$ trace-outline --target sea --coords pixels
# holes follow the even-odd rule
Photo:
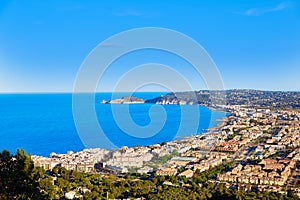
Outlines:
[[[127,146],[132,147],[137,145],[144,146],[165,142],[193,135],[197,135],[205,133],[206,129],[213,127],[219,124],[222,119],[228,113],[210,109],[204,106],[192,105],[164,105],[146,104],[114,105],[99,103],[103,100],[109,100],[113,97],[120,98],[124,96],[133,95],[139,98],[146,99],[150,99],[165,94],[165,92],[137,92],[133,94],[129,93],[95,93],[94,108],[98,123],[107,139],[97,138],[93,132],[79,133],[73,116],[72,93],[46,94],[0,94],[0,149],[5,149],[14,154],[18,148],[24,149],[28,154],[46,156],[53,152],[58,153],[66,153],[69,151],[79,151],[90,146],[84,141],[82,136],[89,138],[94,141],[93,147],[103,148],[103,143],[108,139],[116,148],[123,146]],[[133,122],[139,127],[144,127],[155,126],[152,122],[158,123],[161,127],[152,129],[158,131],[153,135],[143,136],[143,131],[140,131],[140,136],[130,134],[130,130],[119,126],[115,119],[115,115],[121,116],[126,114],[127,110]],[[188,118],[182,119],[182,109],[189,109],[198,110],[200,114],[195,128],[194,120]],[[184,123],[184,128],[178,134],[178,128]],[[120,109],[114,110],[112,106],[123,108],[128,107],[128,110],[124,109]],[[165,116],[163,120],[161,115],[162,109]],[[161,109],[151,109],[158,105]],[[162,119],[165,123],[159,123]]]

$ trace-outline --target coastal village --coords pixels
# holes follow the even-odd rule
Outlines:
[[[156,0],[0,0],[0,200],[233,200],[300,200],[300,0],[245,0],[241,1],[201,0],[178,1]]]
[[[287,195],[288,191],[300,196],[300,180],[298,179],[300,174],[300,128],[299,124],[300,112],[290,109],[278,109],[249,107],[237,105],[227,105],[225,106],[215,106],[215,108],[228,111],[230,115],[225,117],[221,124],[216,127],[207,130],[207,133],[176,140],[148,146],[123,147],[119,149],[107,150],[98,148],[92,149],[85,149],[79,152],[73,152],[71,151],[66,154],[59,154],[53,153],[48,157],[36,156],[32,156],[35,166],[43,167],[46,170],[51,170],[56,166],[60,166],[70,170],[91,173],[123,175],[130,173],[136,173],[143,174],[150,177],[154,175],[161,176],[183,176],[191,180],[195,174],[203,173],[212,170],[221,166],[227,166],[222,171],[208,181],[214,184],[224,184],[229,188],[243,189],[247,191],[273,191]],[[176,187],[180,184],[171,183],[166,180],[164,184],[166,184]],[[185,184],[184,187],[189,187],[189,184]]]

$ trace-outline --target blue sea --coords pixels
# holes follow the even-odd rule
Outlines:
[[[72,94],[0,94],[0,149],[6,149],[13,153],[20,147],[30,154],[47,156],[52,152],[61,153],[65,153],[70,150],[75,151],[79,151],[89,146],[81,140],[83,134],[93,142],[93,147],[102,147],[101,138],[96,138],[94,133],[88,132],[79,134],[74,121],[72,109]],[[186,109],[199,109],[200,117],[196,129],[190,128],[189,123],[195,123],[187,117],[184,121],[181,117],[181,110],[184,106],[176,105],[133,104],[127,105],[120,105],[100,104],[101,100],[110,100],[112,97],[112,93],[97,93],[95,96],[95,111],[99,124],[106,136],[116,147],[127,146],[131,147],[137,145],[144,146],[158,143],[205,132],[205,129],[209,128],[218,124],[220,119],[226,116],[224,112],[211,110],[204,106],[188,105],[184,105]],[[148,137],[143,137],[143,131],[139,132],[141,137],[131,135],[123,127],[119,127],[115,120],[114,116],[116,113],[112,112],[112,106],[119,108],[129,107],[129,113],[131,118],[136,125],[142,127],[146,127],[153,122],[157,123],[161,126],[160,120],[162,108],[166,116],[165,121],[162,126],[156,134]],[[150,99],[165,94],[161,92],[136,92],[134,96],[145,99]],[[126,114],[126,109],[115,109],[119,117]],[[114,98],[118,98],[129,95],[128,93],[114,93]],[[176,134],[179,127],[182,123],[186,124],[179,134]],[[161,109],[151,109],[158,106]],[[150,109],[152,114],[149,114]]]

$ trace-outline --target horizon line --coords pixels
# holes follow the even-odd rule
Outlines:
[[[280,90],[262,89],[258,89],[240,88],[229,88],[227,89],[221,90],[211,89],[213,90],[207,89],[201,89],[185,91],[138,91],[134,92],[130,91],[104,91],[86,92],[82,92],[64,91],[51,91],[47,92],[43,91],[25,91],[7,92],[1,92],[0,90],[0,95],[7,94],[76,94],[95,93],[141,93],[139,92],[148,93],[153,93],[158,92],[165,93],[180,92],[184,92],[203,91],[221,91],[240,90],[250,90],[257,91],[276,92],[300,92],[300,90]]]

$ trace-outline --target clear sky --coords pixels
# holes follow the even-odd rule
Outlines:
[[[194,39],[205,48],[215,62],[223,79],[225,88],[248,88],[270,90],[300,90],[300,1],[272,0],[259,0],[221,1],[217,0],[197,1],[128,1],[124,0],[116,1],[78,1],[72,0],[12,1],[0,0],[0,92],[67,92],[72,91],[77,72],[81,64],[90,51],[102,41],[115,34],[132,28],[149,27],[160,27],[172,29],[185,34]],[[182,60],[175,62],[176,58],[165,53],[158,57],[159,52],[144,52],[134,56],[141,58],[136,64],[130,54],[127,59],[120,60],[119,65],[130,67],[132,65],[156,61],[168,64],[180,71],[180,67],[185,64]],[[115,80],[122,75],[119,70],[112,68],[99,90],[109,91],[110,80]],[[201,81],[194,77],[192,71],[187,70],[185,76],[194,84],[197,89],[205,89]]]

